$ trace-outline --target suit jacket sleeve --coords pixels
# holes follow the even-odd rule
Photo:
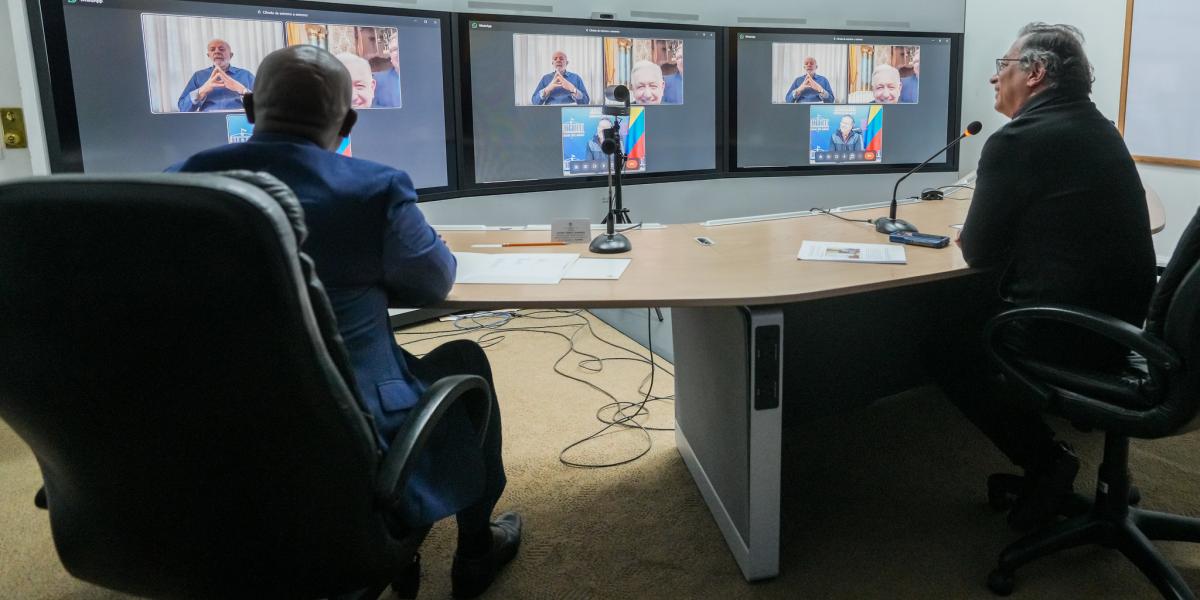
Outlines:
[[[1022,215],[1031,199],[1030,148],[1022,148],[1008,129],[1011,125],[998,131],[990,137],[984,147],[978,165],[976,185],[971,204],[960,238],[960,243],[966,262],[973,267],[1000,266],[1010,258],[1012,245]]]
[[[456,259],[426,220],[416,204],[416,194],[409,176],[402,172],[396,172],[392,180],[383,244],[384,283],[394,304],[416,307],[438,302],[447,296],[454,282],[456,270]]]

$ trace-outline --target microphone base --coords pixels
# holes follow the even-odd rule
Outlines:
[[[877,232],[887,234],[904,231],[913,232],[918,232],[918,229],[913,225],[903,220],[883,217],[874,220],[874,224]]]
[[[589,247],[590,252],[601,254],[612,254],[628,252],[632,249],[631,244],[627,237],[620,233],[608,234],[601,234],[594,238]]]

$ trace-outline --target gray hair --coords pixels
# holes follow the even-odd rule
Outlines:
[[[1018,34],[1022,40],[1019,55],[1021,70],[1028,72],[1036,62],[1042,65],[1046,72],[1046,82],[1048,86],[1068,93],[1091,94],[1094,79],[1093,69],[1083,49],[1084,37],[1079,29],[1070,25],[1035,22],[1022,27]]]

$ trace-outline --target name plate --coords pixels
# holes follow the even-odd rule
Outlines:
[[[551,225],[551,241],[556,242],[563,242],[568,244],[589,242],[591,238],[591,222],[587,219],[554,219]]]

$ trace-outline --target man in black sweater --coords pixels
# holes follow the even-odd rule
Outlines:
[[[971,267],[988,267],[1000,270],[1000,307],[1063,302],[1107,313],[1141,327],[1155,281],[1155,262],[1144,192],[1136,167],[1116,127],[1089,100],[1093,78],[1078,29],[1070,26],[1035,23],[1025,26],[1005,56],[997,60],[992,83],[996,91],[995,110],[1013,119],[989,138],[982,151],[972,204],[958,243]],[[1015,529],[1035,527],[1054,515],[1057,499],[1070,492],[1080,463],[1067,445],[1055,442],[1053,432],[1025,400],[1005,396],[988,380],[992,370],[980,340],[973,342],[971,351],[958,354],[941,366],[941,384],[952,400],[1026,475],[1026,486],[1008,518]],[[1062,363],[1110,368],[1121,363],[1125,350],[1078,328],[1048,326],[1028,326],[1010,332],[1005,341],[1034,356]]]

